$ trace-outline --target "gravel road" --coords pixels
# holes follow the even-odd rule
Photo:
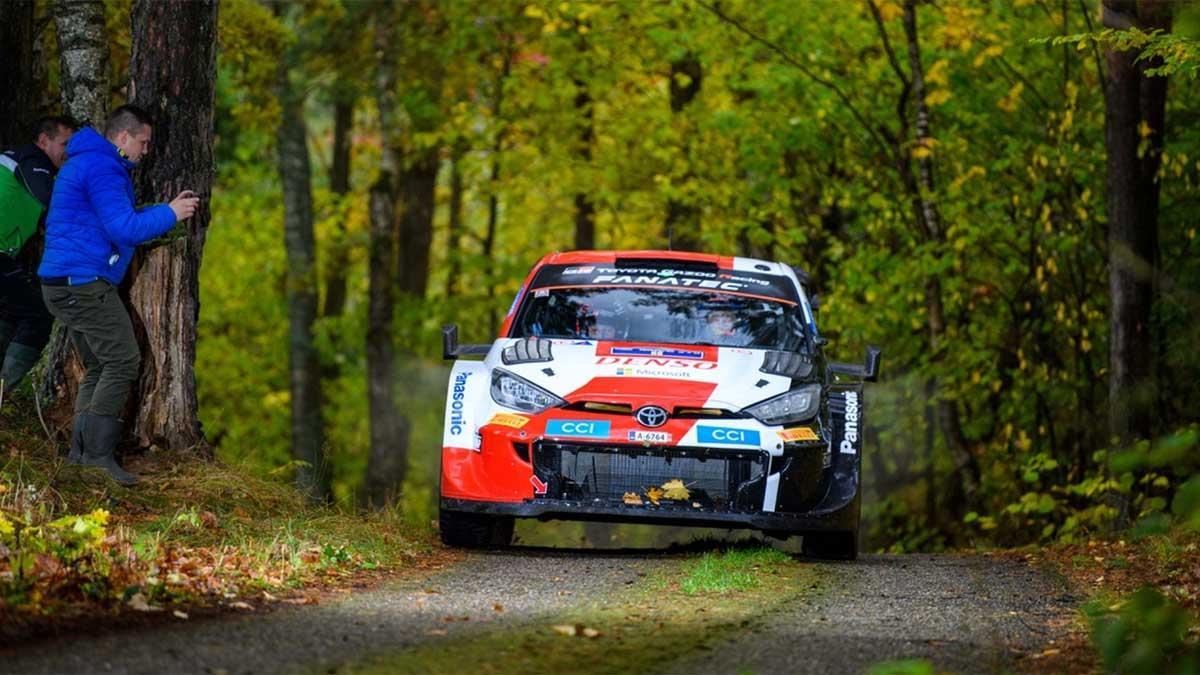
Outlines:
[[[771,616],[764,629],[705,655],[702,659],[682,659],[670,669],[674,672],[685,673],[861,673],[882,660],[928,659],[942,672],[973,673],[1010,671],[1018,654],[1036,650],[1053,638],[1046,624],[1072,612],[1075,605],[1063,583],[1019,561],[980,556],[905,556],[868,556],[853,563],[828,565],[829,579],[823,589],[805,602]]]
[[[0,651],[0,673],[266,673],[323,670],[379,653],[436,640],[457,640],[485,629],[543,619],[581,602],[603,602],[675,556],[664,554],[522,550],[472,554],[448,570],[311,605],[220,618],[183,621],[147,629],[41,642],[18,650]],[[828,587],[768,619],[763,629],[735,638],[732,643],[697,657],[684,656],[666,672],[862,672],[869,664],[888,659],[922,657],[959,672],[1003,671],[1016,651],[1046,643],[1045,619],[1070,608],[1070,599],[1054,581],[1023,564],[977,556],[869,556],[855,563],[828,565]]]

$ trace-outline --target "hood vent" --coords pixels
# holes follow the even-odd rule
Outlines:
[[[582,408],[589,411],[598,412],[604,412],[618,414],[632,414],[633,410],[631,404],[616,404],[593,401],[587,401],[582,404]]]
[[[502,354],[502,360],[505,365],[512,365],[528,363],[548,362],[553,360],[550,340],[534,338],[523,338],[503,349]]]
[[[808,376],[813,370],[812,360],[806,355],[794,352],[770,351],[765,354],[763,363],[760,369],[764,373],[789,377],[795,379],[802,379]]]

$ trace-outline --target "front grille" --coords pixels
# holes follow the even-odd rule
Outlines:
[[[548,486],[545,498],[551,499],[621,504],[624,494],[637,493],[647,505],[646,490],[675,479],[681,479],[691,493],[687,502],[662,501],[660,506],[723,511],[756,511],[762,508],[768,453],[753,451],[732,451],[725,449],[580,444],[542,441],[535,444],[533,453],[535,474]]]

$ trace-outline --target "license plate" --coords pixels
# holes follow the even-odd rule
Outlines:
[[[627,437],[629,441],[649,443],[670,443],[673,439],[671,434],[667,432],[643,431],[632,430],[628,432]]]

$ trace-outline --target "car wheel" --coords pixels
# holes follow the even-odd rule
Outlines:
[[[804,534],[802,542],[802,551],[805,556],[821,559],[834,560],[854,560],[857,556],[857,531],[852,532],[820,533]]]
[[[439,529],[442,542],[448,546],[468,548],[481,548],[491,546],[509,546],[512,541],[514,526],[514,518],[510,517],[442,510],[439,510]]]

